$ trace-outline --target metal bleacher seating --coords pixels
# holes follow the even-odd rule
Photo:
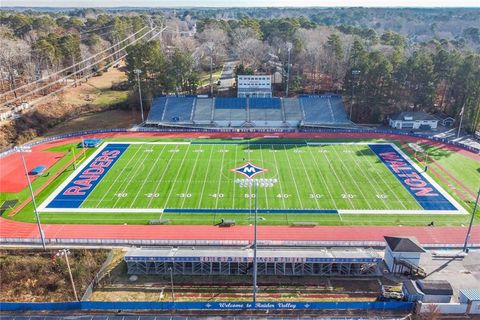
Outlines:
[[[168,97],[165,105],[165,109],[162,120],[164,122],[191,122],[192,118],[192,112],[196,101],[196,97]]]
[[[351,124],[346,114],[341,96],[332,94],[317,96],[302,96],[295,98],[209,98],[162,96],[154,99],[146,124],[153,125],[173,124],[177,123],[212,126],[252,126],[265,127],[309,125],[338,125],[342,126]]]
[[[213,99],[207,98],[198,98],[196,101],[196,106],[195,108],[193,120],[198,123],[208,123],[212,121],[213,101]]]
[[[148,117],[146,121],[147,124],[157,124],[161,122],[164,113],[166,101],[167,101],[167,97],[163,96],[162,96],[154,98],[152,103]]]
[[[247,98],[214,98],[214,105],[215,109],[214,114],[214,121],[227,122],[229,123],[233,122],[238,125],[240,121],[241,123],[247,120]]]
[[[336,95],[324,95],[320,96],[300,96],[299,99],[300,104],[303,110],[305,123],[326,124],[348,124],[349,122],[346,115],[341,97]]]

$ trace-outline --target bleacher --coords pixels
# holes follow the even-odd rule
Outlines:
[[[295,98],[284,98],[283,101],[284,106],[285,120],[292,123],[297,123],[303,120],[303,114],[302,110],[300,106],[299,99]]]
[[[193,119],[196,123],[210,123],[213,119],[212,120],[213,103],[213,99],[207,98],[197,98],[196,103]]]
[[[252,109],[280,109],[281,107],[281,102],[280,98],[250,98],[249,101],[249,108]]]
[[[165,105],[167,101],[167,97],[163,96],[162,96],[154,98],[152,103],[148,117],[146,121],[146,124],[159,124],[162,120],[165,108]]]
[[[214,102],[216,110],[217,109],[245,109],[247,106],[247,99],[245,98],[215,98],[215,102]]]
[[[165,105],[165,109],[164,114],[162,120],[164,122],[191,122],[192,118],[192,112],[196,101],[196,97],[168,97]]]
[[[300,96],[299,99],[300,105],[303,109],[304,119],[305,123],[322,124],[328,125],[337,124],[348,124],[349,122],[346,115],[341,97],[337,95],[322,95],[320,96]]]
[[[296,98],[207,98],[162,96],[154,99],[146,124],[151,125],[170,125],[183,124],[199,126],[232,127],[248,126],[261,127],[296,127],[300,125],[315,126],[340,126],[351,125],[345,112],[341,96],[330,94],[319,96],[302,96]]]

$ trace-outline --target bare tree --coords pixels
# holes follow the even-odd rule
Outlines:
[[[0,38],[0,69],[7,75],[10,86],[10,90],[14,90],[16,87],[16,77],[27,74],[31,72],[30,53],[30,46],[25,42],[21,40],[13,40],[5,38]],[[25,68],[28,64],[29,68]]]

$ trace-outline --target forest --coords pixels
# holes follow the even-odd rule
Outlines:
[[[126,69],[131,89],[136,88],[137,80],[133,70],[141,69],[139,77],[147,101],[157,94],[195,94],[209,84],[202,81],[209,73],[211,64],[214,72],[220,69],[226,60],[237,60],[239,72],[278,74],[283,81],[277,85],[278,92],[283,94],[290,52],[290,96],[302,93],[317,94],[331,91],[343,94],[347,105],[353,102],[353,121],[361,123],[380,123],[392,112],[404,110],[420,110],[430,112],[444,112],[456,118],[464,109],[464,124],[468,131],[480,130],[480,9],[439,9],[293,8],[175,9],[124,9],[28,10],[13,9],[0,11],[0,92],[6,92],[25,83],[43,78],[70,65],[80,62],[109,48],[117,46],[124,39],[145,27],[168,27],[157,40],[138,43],[127,48]]]

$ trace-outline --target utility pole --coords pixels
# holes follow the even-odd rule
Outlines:
[[[350,109],[349,118],[350,122],[352,120],[353,104],[354,96],[355,80],[355,76],[359,75],[360,74],[360,70],[352,70],[352,92],[350,104]]]
[[[288,42],[286,44],[288,52],[288,56],[287,71],[287,77],[286,90],[285,97],[288,97],[289,91],[290,70],[291,49],[293,48],[293,47],[292,43]]]
[[[144,123],[144,119],[143,104],[141,90],[140,78],[139,75],[140,75],[142,71],[139,69],[134,69],[134,72],[136,76],[137,80],[138,89],[140,106],[141,108],[141,116],[142,124]]]
[[[475,203],[471,217],[465,240],[463,250],[463,252],[467,253],[468,251],[468,242],[470,238],[471,234],[471,231],[473,223],[478,205],[479,200],[480,196],[480,188],[479,188],[476,199]]]
[[[254,213],[254,238],[253,249],[254,249],[253,266],[253,307],[256,308],[257,292],[258,288],[257,283],[257,218],[258,208],[257,201],[258,191],[258,187],[257,183],[254,183],[254,195],[255,193],[254,204],[255,208]],[[256,179],[255,182],[257,181]]]
[[[172,267],[169,268],[170,274],[171,290],[171,295],[172,303],[175,304],[174,288],[173,277],[173,271]]]
[[[66,262],[69,274],[70,280],[74,295],[76,301],[79,301],[73,278],[69,262],[68,256],[70,253],[70,251],[66,249],[61,249],[57,254],[58,256],[62,256],[61,255],[65,257]]]
[[[461,117],[459,126],[457,134],[457,140],[460,136],[460,135],[463,119],[465,104],[463,104],[460,115]]]
[[[212,56],[213,52],[210,52],[210,97],[213,98],[213,60]]]
[[[36,216],[37,224],[42,244],[43,249],[46,250],[46,246],[43,232],[39,215],[37,208],[36,201],[29,175],[26,163],[23,152],[31,152],[31,149],[29,148],[20,147],[16,147],[17,152],[19,152],[21,156],[22,161],[26,177],[29,188],[35,215]]]

